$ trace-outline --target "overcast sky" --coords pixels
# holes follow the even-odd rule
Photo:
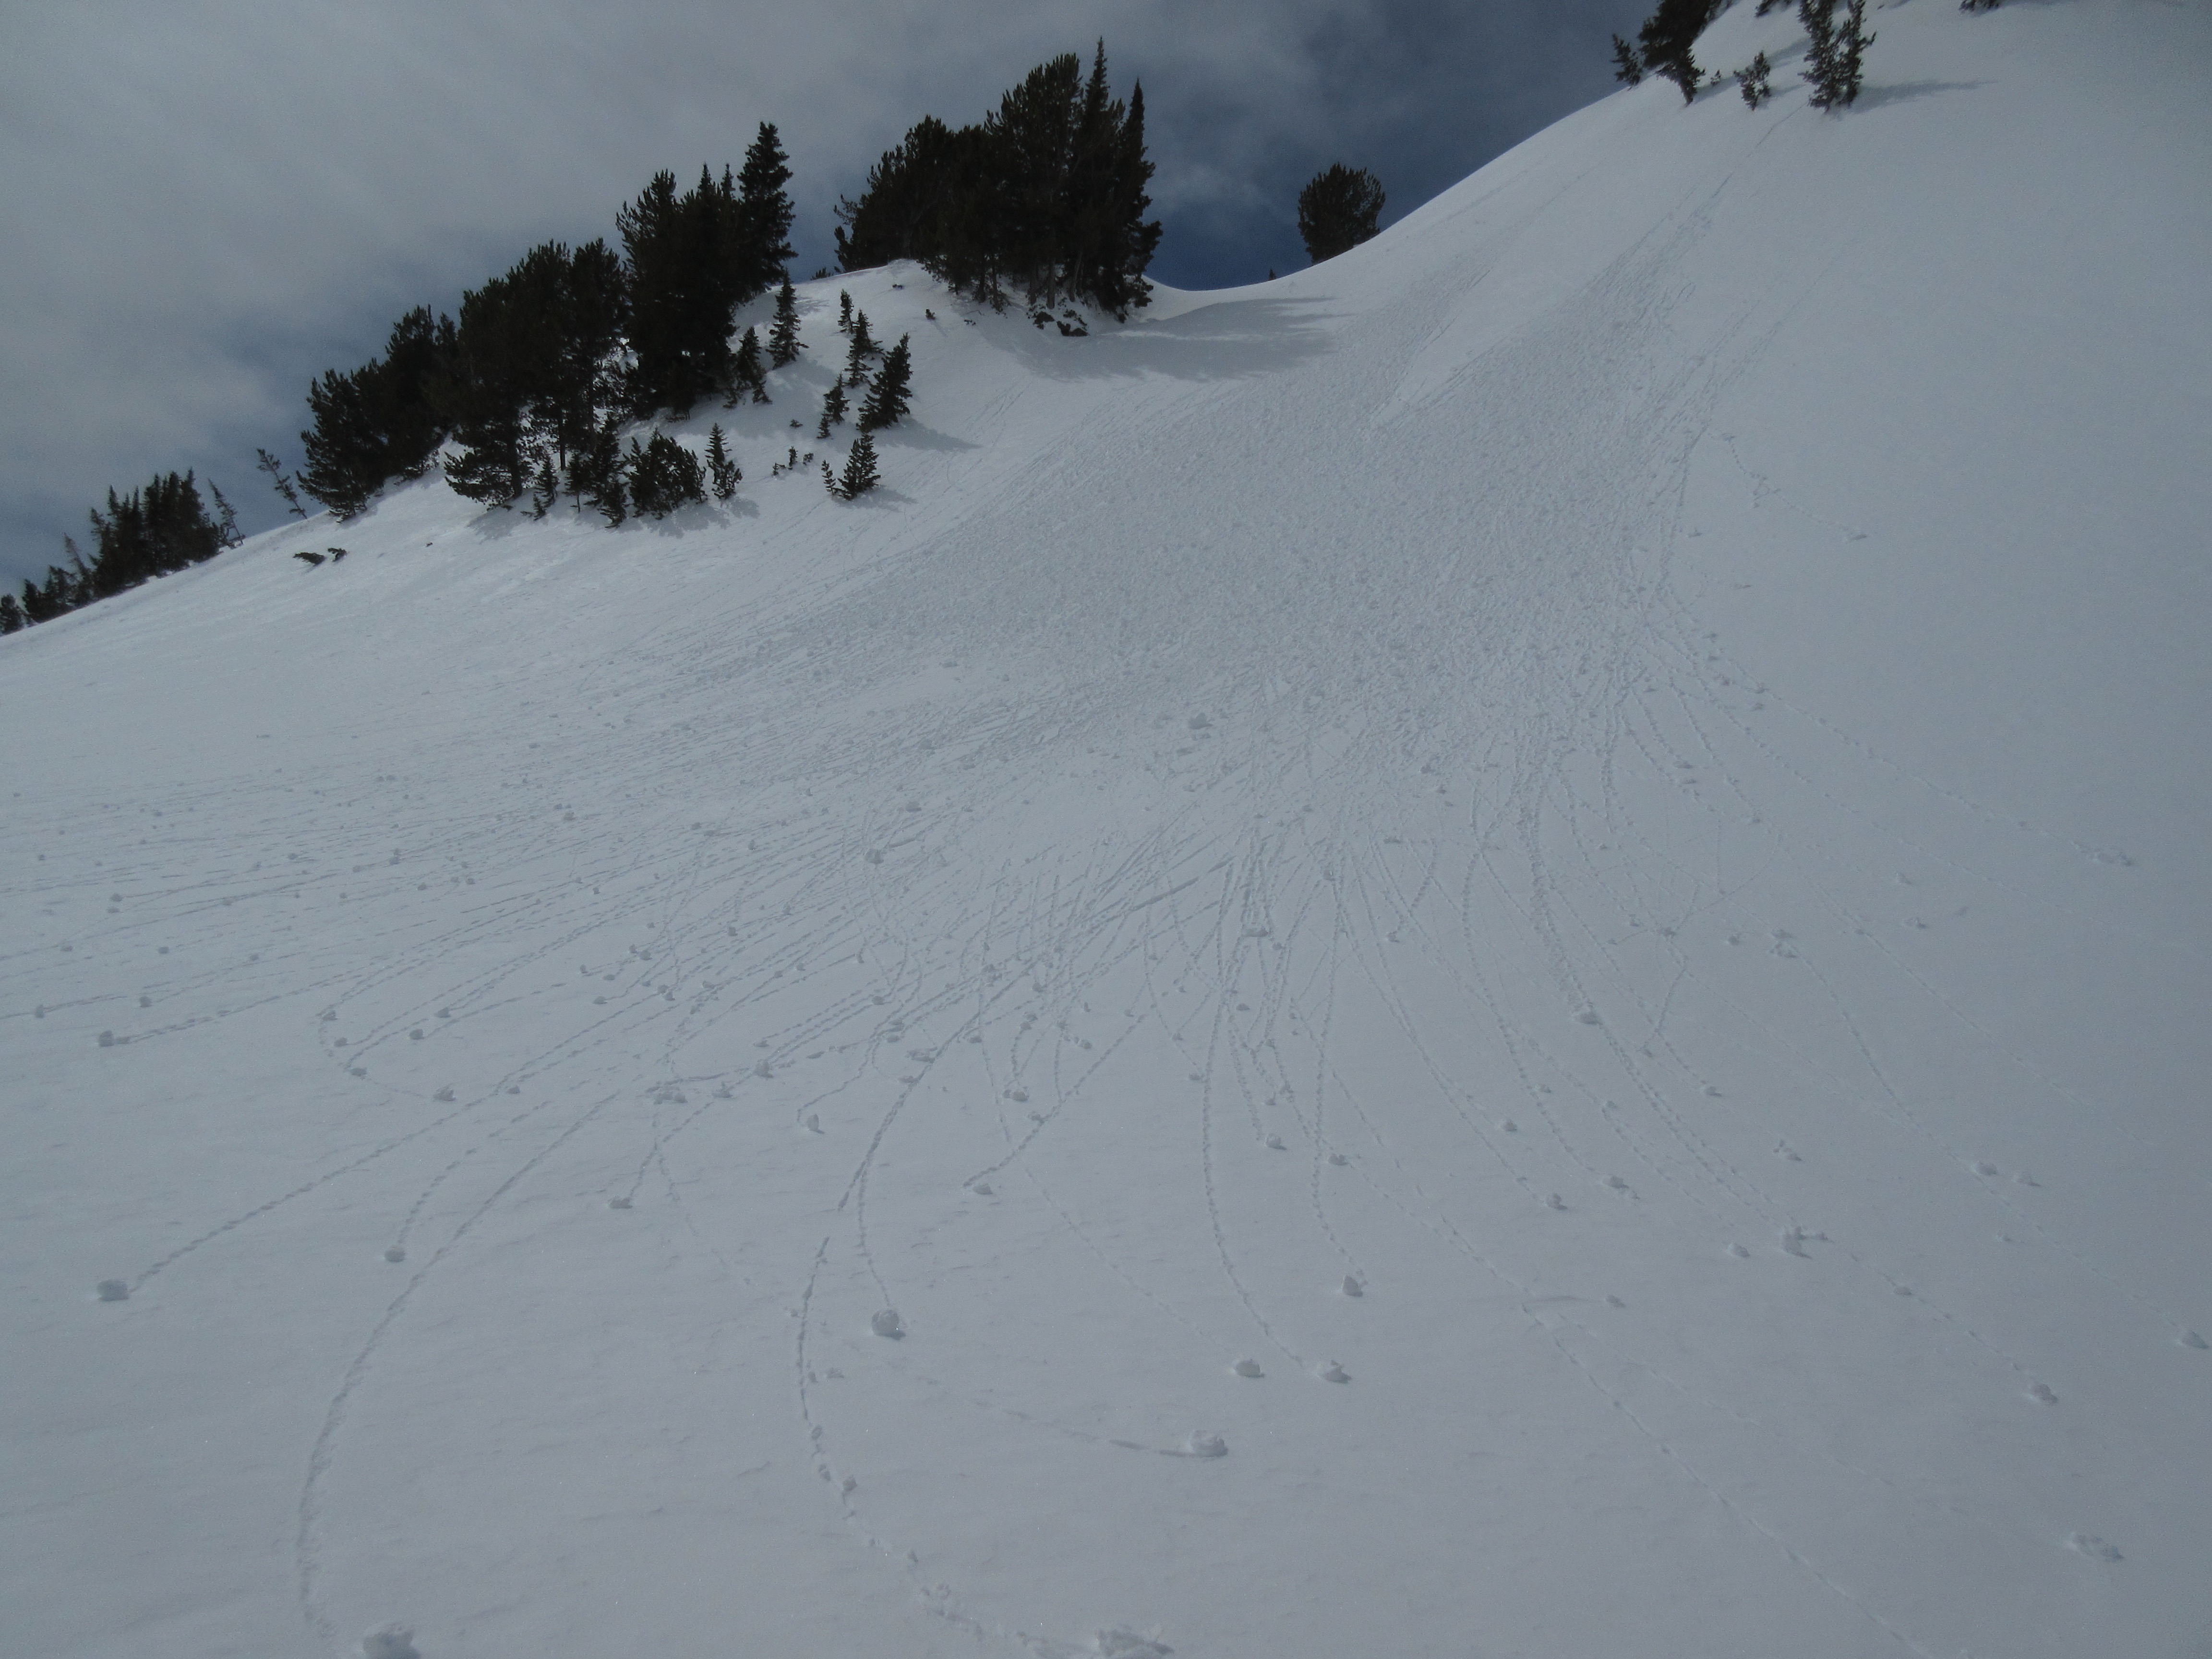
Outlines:
[[[799,276],[830,263],[831,205],[920,115],[974,121],[1036,62],[1105,38],[1116,93],[1145,84],[1155,210],[1167,228],[1152,275],[1181,287],[1223,287],[1304,264],[1293,206],[1299,185],[1332,160],[1373,168],[1388,187],[1387,224],[1550,121],[1611,89],[1607,37],[1633,29],[1649,0],[817,0],[780,6],[757,0],[543,0],[507,4],[0,1],[0,577],[40,572],[106,491],[186,466],[221,483],[252,531],[283,513],[252,464],[258,444],[296,466],[309,379],[374,355],[398,313],[424,301],[443,309],[538,241],[613,237],[613,213],[654,171],[738,162],[760,120],[776,122],[793,161]]]

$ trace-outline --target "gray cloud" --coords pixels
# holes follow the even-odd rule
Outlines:
[[[296,460],[307,380],[377,351],[392,317],[416,302],[445,307],[538,240],[611,235],[613,210],[657,169],[737,161],[759,119],[776,121],[793,160],[800,270],[830,263],[830,205],[921,113],[974,120],[1031,64],[1106,37],[1118,90],[1144,80],[1165,238],[1154,274],[1184,287],[1239,283],[1304,264],[1292,216],[1297,185],[1331,159],[1375,167],[1388,185],[1393,219],[1527,134],[1608,88],[1605,37],[1640,16],[1646,0],[1282,0],[1264,6],[1201,1],[822,0],[808,7],[687,0],[621,8],[562,0],[521,5],[104,0],[9,9],[0,69],[0,575],[40,570],[105,490],[187,465],[221,483],[253,528],[279,516],[251,464],[256,443]]]

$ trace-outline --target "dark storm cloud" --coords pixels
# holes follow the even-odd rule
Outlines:
[[[736,161],[758,120],[775,120],[793,160],[800,270],[830,263],[830,205],[921,113],[972,121],[1031,64],[1106,37],[1118,90],[1144,79],[1165,239],[1154,275],[1182,286],[1221,286],[1303,264],[1291,204],[1305,176],[1338,158],[1381,173],[1394,219],[1547,122],[1607,90],[1605,37],[1639,15],[1644,0],[1278,0],[1267,5],[1134,0],[819,1],[816,3],[479,4],[116,3],[9,7],[0,27],[0,573],[41,569],[106,489],[187,465],[222,483],[252,528],[276,516],[251,461],[258,443],[295,462],[307,380],[378,350],[392,317],[418,301],[445,307],[537,240],[611,236],[613,210],[656,170]]]

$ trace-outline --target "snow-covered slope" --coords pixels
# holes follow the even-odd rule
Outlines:
[[[6,1114],[0,1650],[28,1656],[322,1655],[398,1622],[424,1656],[562,1655],[2185,1656],[2212,1642],[2212,1116],[2206,1109],[2212,359],[2207,9],[2140,0],[2011,4],[1982,17],[1922,0],[1880,10],[1867,95],[1840,120],[1805,108],[1791,19],[1730,11],[1700,53],[1724,69],[1765,48],[1791,86],[1767,109],[1647,84],[1554,127],[1339,261],[1069,340],[953,301],[912,269],[843,279],[882,336],[914,335],[917,419],[884,442],[884,491],[848,505],[769,462],[811,441],[838,282],[807,289],[812,362],[726,423],[748,476],[738,503],[652,526],[478,516],[434,484],[399,490],[361,522],[289,532],[0,645],[9,808],[0,824],[0,1103]]]

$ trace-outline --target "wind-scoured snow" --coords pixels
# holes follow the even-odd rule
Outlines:
[[[1983,16],[1918,0],[1879,10],[1865,94],[1839,119],[1805,107],[1795,21],[1737,4],[1698,48],[1710,67],[1772,58],[1773,104],[1648,82],[1562,122],[1346,256],[1265,287],[1183,295],[1076,340],[955,300],[911,267],[807,286],[807,361],[722,422],[747,477],[737,501],[650,524],[481,514],[432,481],[395,490],[356,523],[283,532],[0,644],[0,1103],[6,1113],[0,1649],[24,1655],[1093,1655],[2186,1656],[2212,1642],[2212,1048],[2205,616],[2212,614],[2211,15],[2156,0],[2018,1]],[[813,435],[841,287],[915,358],[914,419],[878,436],[885,489],[850,504],[825,495]]]

